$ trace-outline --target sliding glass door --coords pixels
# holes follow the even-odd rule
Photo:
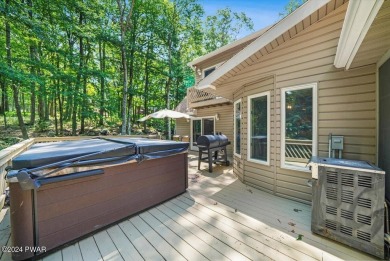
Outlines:
[[[197,144],[196,142],[198,137],[202,135],[214,135],[215,131],[215,122],[214,117],[205,117],[203,118],[197,118],[191,119],[191,149],[194,150],[198,150],[196,146]]]

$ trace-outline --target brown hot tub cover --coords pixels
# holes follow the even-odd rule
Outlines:
[[[12,165],[13,170],[8,173],[7,177],[10,185],[11,217],[11,232],[13,236],[13,246],[34,247],[38,247],[34,253],[31,250],[13,253],[13,259],[22,260],[42,254],[42,247],[49,251],[123,219],[185,192],[188,185],[188,143],[182,142],[127,138],[116,138],[114,139],[94,139],[36,144],[13,160]]]

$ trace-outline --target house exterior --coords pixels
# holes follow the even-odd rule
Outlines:
[[[197,150],[196,143],[197,138],[201,135],[215,134],[220,132],[226,135],[230,141],[233,139],[233,132],[232,128],[233,124],[233,120],[231,116],[231,110],[233,109],[233,105],[231,101],[222,98],[216,99],[209,99],[204,101],[196,102],[190,105],[191,110],[187,110],[187,97],[182,101],[186,105],[181,104],[175,109],[181,112],[190,114],[193,118],[189,119],[176,119],[176,127],[175,131],[176,135],[180,135],[182,137],[189,136],[190,150]],[[228,146],[227,150],[228,156],[232,157],[233,153],[232,146]],[[191,89],[195,91],[197,89]],[[196,105],[200,104],[200,106]]]
[[[273,194],[308,203],[311,202],[311,189],[306,183],[312,176],[306,164],[310,156],[328,156],[328,134],[344,136],[343,158],[370,161],[390,173],[390,122],[388,114],[390,110],[390,1],[376,0],[310,0],[294,12],[274,25],[198,59],[191,63],[197,75],[196,89],[230,101],[229,105],[220,106],[221,114],[220,120],[226,119],[222,129],[233,143],[233,152],[234,172],[242,182]],[[203,106],[197,110],[198,115],[214,115],[218,113],[214,107]],[[188,132],[178,123],[177,132]],[[206,70],[215,65],[215,69],[211,73]]]
[[[267,27],[250,35],[218,49],[208,54],[198,58],[188,64],[195,70],[195,81],[196,85],[187,90],[187,95],[177,107],[177,111],[190,114],[192,118],[191,120],[181,119],[176,119],[176,125],[175,134],[179,135],[182,137],[189,136],[190,140],[190,150],[197,150],[196,143],[196,138],[200,135],[222,133],[227,136],[231,142],[233,139],[233,119],[232,115],[233,105],[232,99],[228,99],[218,96],[206,91],[198,90],[196,87],[197,84],[225,62],[230,59],[240,51],[255,40],[265,32],[270,27]],[[229,157],[233,157],[233,146],[227,146],[227,152]]]

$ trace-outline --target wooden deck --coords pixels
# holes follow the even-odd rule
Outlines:
[[[67,246],[41,259],[45,260],[182,260],[278,260],[375,260],[375,258],[348,247],[312,234],[310,228],[311,207],[307,205],[274,196],[243,184],[233,175],[231,167],[214,167],[214,173],[196,170],[196,156],[190,155],[190,177],[189,188],[187,192],[171,200],[82,240],[72,245]],[[5,208],[0,214],[0,247],[10,243],[9,216]],[[1,260],[11,260],[10,253],[1,253]],[[206,164],[202,164],[203,170],[207,169]],[[298,235],[302,235],[302,240],[297,240]]]

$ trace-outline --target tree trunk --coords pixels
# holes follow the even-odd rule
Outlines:
[[[8,95],[6,85],[6,81],[5,77],[0,76],[0,82],[2,94],[1,107],[1,111],[5,116],[5,112],[9,111],[9,106]]]
[[[165,89],[166,91],[166,108],[169,109],[170,109],[170,89],[172,81],[172,73],[173,69],[172,56],[171,49],[173,48],[169,48],[168,52],[169,66],[168,74],[168,78],[166,81]],[[167,132],[168,132],[167,137],[168,140],[172,139],[171,138],[171,123],[169,119],[170,118],[166,118]],[[171,43],[170,40],[168,46],[171,47]]]
[[[83,67],[84,52],[83,37],[79,35],[79,69],[77,75],[77,82],[75,88],[74,97],[73,99],[74,103],[72,115],[72,135],[76,135],[77,123],[77,113],[78,109],[79,97],[78,93],[81,85],[81,79]],[[80,12],[79,19],[79,25],[82,26],[83,20],[83,12]],[[84,120],[82,116],[82,120],[81,123],[82,125],[80,129],[80,134],[84,133]]]
[[[150,37],[148,45],[148,47],[146,55],[144,72],[145,76],[144,95],[144,112],[145,116],[149,114],[148,106],[149,90],[149,76],[150,70],[149,65],[150,61],[149,57],[151,53],[152,49],[151,41],[151,37]],[[146,133],[146,121],[144,121],[143,124],[143,132]]]
[[[44,99],[44,120],[47,121],[49,120],[49,102],[48,95],[45,89],[46,88],[43,88],[44,92],[43,101]]]
[[[30,86],[31,93],[30,98],[30,124],[31,126],[35,124],[35,113],[36,107],[35,109],[36,101],[36,91],[35,82],[32,82]],[[37,59],[37,55],[36,48],[35,44],[31,43],[29,47],[31,61],[33,64],[30,68],[30,74],[35,76],[36,72],[35,67],[35,63]],[[28,3],[29,9],[28,14],[31,21],[33,20],[33,16],[32,9],[33,5],[32,0],[27,0],[27,5]]]
[[[128,84],[127,73],[127,62],[125,44],[124,42],[125,38],[125,33],[124,29],[121,29],[121,35],[120,39],[121,43],[121,58],[123,70],[123,91],[122,96],[123,94],[122,101],[122,121],[121,134],[124,135],[126,134],[127,118],[127,107],[128,89],[127,82]],[[124,21],[120,22],[123,23],[123,22]],[[125,26],[120,26],[123,27]]]
[[[6,103],[7,97],[6,88],[5,79],[2,77],[0,77],[0,83],[2,95],[1,100],[1,109],[0,107],[1,112],[3,115],[4,123],[4,127],[7,128],[7,124],[6,109]]]
[[[20,99],[22,102],[21,111],[22,109],[23,116],[26,116],[26,108],[25,97],[24,93],[21,93],[20,95]]]
[[[20,129],[21,129],[23,139],[28,139],[28,135],[23,119],[19,102],[19,97],[18,88],[15,83],[11,83],[11,88],[13,92],[14,102],[18,120]],[[10,26],[8,21],[9,17],[8,18],[10,0],[5,0],[6,6],[6,20],[5,24],[6,38],[6,42],[7,64],[9,68],[12,68],[12,64],[11,41],[11,33]]]
[[[55,133],[57,137],[59,133],[58,130],[58,123],[57,108],[56,99],[58,90],[57,85],[56,83],[56,86],[53,99],[54,112],[55,128]]]
[[[105,57],[106,59],[105,50],[105,42],[102,42],[100,39],[99,44],[99,57],[101,74],[100,81],[100,99],[99,118],[99,125],[102,126],[104,125],[104,116],[105,94],[105,78],[103,74],[105,73]]]
[[[127,111],[128,89],[128,78],[127,73],[128,75],[127,60],[125,42],[126,38],[126,34],[130,25],[133,7],[134,7],[134,0],[132,2],[129,10],[127,16],[125,11],[126,9],[126,1],[122,4],[121,0],[117,0],[118,9],[120,13],[120,39],[121,61],[123,69],[123,77],[122,108],[121,117],[122,119],[121,134],[124,135],[126,134],[127,120]],[[131,125],[130,121],[129,123],[130,127]]]
[[[40,121],[44,121],[47,120],[48,117],[45,110],[47,109],[46,106],[46,91],[44,86],[43,85],[39,85],[38,98],[38,114]],[[37,71],[38,75],[39,73],[39,68]]]
[[[81,111],[80,115],[81,119],[80,128],[80,134],[83,134],[85,131],[85,126],[86,100],[86,78],[83,71],[84,69],[84,49],[83,38],[81,35],[79,38],[79,44],[80,42],[79,49],[79,58],[80,60],[79,64],[78,83],[80,87],[81,85],[81,78],[83,78],[83,82],[82,87],[83,93],[81,101]],[[83,12],[81,11],[80,10],[79,23],[80,28],[84,27],[83,26]]]
[[[61,94],[60,81],[61,80],[57,79],[56,90],[56,98],[58,102],[59,117],[60,127],[60,135],[63,135],[63,108],[61,98]],[[57,70],[61,69],[60,68],[60,59],[58,53],[57,55]]]
[[[129,83],[130,95],[128,109],[128,133],[130,136],[131,132],[131,127],[132,119],[134,115],[134,111],[132,114],[132,109],[133,99],[134,97],[131,91],[133,89],[134,73],[135,49],[136,50],[135,46],[136,44],[136,23],[133,23],[133,28],[131,40],[130,62],[129,75]]]

